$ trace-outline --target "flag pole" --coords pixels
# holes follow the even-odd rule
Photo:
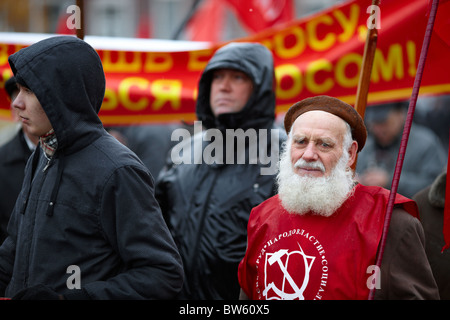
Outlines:
[[[80,9],[80,13],[81,27],[76,29],[76,35],[79,39],[84,40],[85,33],[84,28],[85,25],[84,20],[84,0],[76,0],[76,4]]]
[[[367,34],[366,38],[361,69],[358,84],[355,104],[355,108],[359,115],[364,119],[365,111],[366,107],[373,64],[378,37],[378,32],[377,28],[369,28]],[[372,5],[378,6],[381,0],[373,0]],[[355,170],[357,162],[357,157],[352,166],[353,171]]]
[[[429,9],[429,16],[424,38],[413,87],[406,120],[405,123],[398,155],[393,177],[391,188],[388,201],[381,240],[379,250],[376,261],[377,270],[380,270],[383,255],[386,244],[386,240],[390,223],[395,198],[397,191],[405,153],[412,124],[413,117],[420,87],[422,77],[432,33],[439,0],[433,0],[430,8]],[[375,288],[371,288],[369,294],[369,300],[374,300]]]
[[[444,240],[445,244],[441,251],[441,253],[450,248],[450,143],[449,145],[449,149],[447,161],[446,182],[445,196],[444,205],[444,209],[443,230]],[[450,135],[450,129],[449,131],[449,137]]]
[[[178,40],[179,37],[182,32],[186,27],[189,22],[195,13],[201,1],[202,0],[195,0],[190,9],[187,15],[179,26],[176,30],[173,36],[172,35],[172,40]]]

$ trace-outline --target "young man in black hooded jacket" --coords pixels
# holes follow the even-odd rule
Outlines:
[[[183,278],[181,259],[164,221],[154,195],[153,180],[148,170],[134,154],[106,132],[98,116],[105,89],[105,77],[99,56],[88,43],[73,37],[61,36],[46,39],[21,50],[8,58],[20,89],[14,105],[24,125],[40,138],[40,144],[29,160],[25,170],[25,179],[8,226],[8,236],[0,248],[0,295],[20,299],[168,299],[175,296],[181,288]]]
[[[258,43],[231,43],[217,50],[203,72],[199,81],[196,114],[205,130],[181,142],[172,149],[171,160],[176,164],[161,172],[157,180],[156,195],[183,260],[185,279],[179,299],[238,299],[240,290],[237,278],[238,265],[245,253],[247,237],[247,223],[251,209],[274,194],[276,167],[283,139],[282,134],[274,125],[275,113],[274,72],[273,57],[268,49]]]

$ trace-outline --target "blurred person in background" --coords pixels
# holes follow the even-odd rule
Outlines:
[[[110,128],[109,132],[123,143],[135,153],[149,170],[154,178],[156,179],[163,168],[169,156],[169,152],[179,141],[172,141],[171,136],[173,131],[179,128],[189,128],[188,124],[180,123],[170,123],[168,124],[159,124],[137,125],[117,127]]]
[[[414,122],[427,127],[433,131],[439,137],[446,152],[448,155],[450,132],[450,95],[443,95],[441,96],[426,96],[418,99],[417,106],[414,117]]]
[[[407,102],[395,102],[379,105],[370,106],[366,109],[365,120],[368,131],[368,136],[365,148],[359,153],[356,170],[358,181],[365,185],[372,185],[384,187],[389,189],[392,181],[406,118]],[[433,182],[436,177],[441,173],[446,164],[446,155],[440,140],[430,129],[414,123],[411,129],[398,188],[398,193],[410,197]]]
[[[10,215],[13,209],[18,195],[19,195],[24,177],[24,170],[28,159],[38,143],[39,138],[29,133],[27,127],[20,124],[19,129],[10,141],[0,147],[0,192],[1,196],[0,205],[0,245],[7,236],[6,230]],[[12,106],[12,104],[19,91],[14,77],[10,77],[5,83],[5,88],[11,101],[11,112],[14,121],[19,123],[20,119],[16,111]]]

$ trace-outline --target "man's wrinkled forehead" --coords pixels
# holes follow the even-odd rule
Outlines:
[[[346,122],[339,117],[333,114],[324,111],[314,110],[313,111],[309,111],[302,114],[294,120],[294,122],[291,128],[290,135],[294,135],[307,132],[312,132],[323,133],[331,136],[338,136],[345,133],[346,127]]]

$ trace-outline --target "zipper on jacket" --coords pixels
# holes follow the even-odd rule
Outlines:
[[[47,163],[43,169],[43,170],[41,171],[45,173],[47,169],[51,166],[52,162],[52,159],[54,158],[47,158],[47,157],[46,155]]]
[[[32,257],[35,253],[32,248],[33,248],[35,239],[34,238],[36,222],[36,211],[32,217],[27,217],[33,219],[32,227],[29,231],[31,235],[31,239],[27,249],[23,250],[27,252],[26,257],[27,261],[23,278],[24,287],[28,287],[28,281],[30,277],[30,265],[29,261],[31,261]],[[41,193],[47,174],[47,170],[53,163],[53,158],[49,158],[44,152],[44,155],[47,160],[47,162],[42,170],[43,174],[39,181],[34,183],[35,188],[37,188]],[[39,183],[39,185],[35,184]],[[34,186],[30,186],[30,188],[32,187]],[[37,171],[36,174],[37,176]],[[27,201],[28,203],[28,198]]]
[[[36,220],[36,212],[34,212],[33,220],[33,226],[32,230],[29,230],[31,234],[31,237],[30,244],[28,245],[26,257],[27,261],[26,266],[26,271],[24,274],[24,283],[23,281],[25,288],[28,284],[28,283],[30,275],[30,265],[29,261],[31,260],[31,255],[34,254],[32,248],[34,245],[34,239]],[[47,175],[47,171],[49,167],[53,164],[53,158],[48,158],[46,154],[44,152],[44,155],[47,160],[47,162],[43,169],[42,168],[43,175],[39,182],[39,186],[37,186],[38,190],[42,191],[42,188]],[[31,185],[30,188],[32,187]],[[27,201],[28,203],[28,198]]]

